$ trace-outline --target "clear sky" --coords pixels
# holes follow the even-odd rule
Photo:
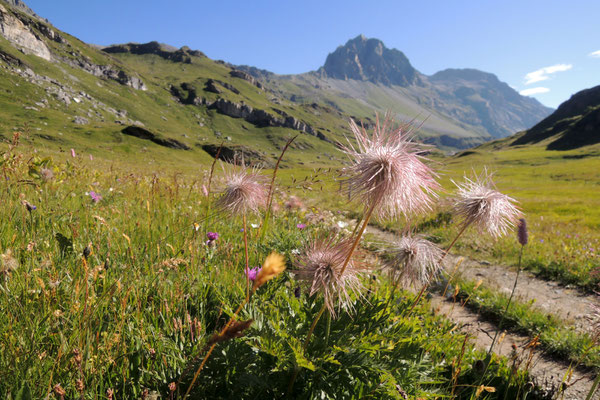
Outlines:
[[[87,42],[103,45],[130,42],[146,42],[154,40],[180,47],[184,45],[203,51],[212,59],[220,59],[236,64],[247,64],[282,74],[301,73],[316,69],[323,64],[328,53],[358,35],[381,39],[387,47],[399,49],[405,53],[415,68],[428,75],[446,68],[474,68],[493,73],[523,94],[533,96],[547,106],[556,107],[577,91],[600,84],[600,0],[594,0],[419,0],[385,0],[381,1],[349,0],[252,0],[246,1],[206,0],[24,0],[37,14],[48,19],[58,28]]]

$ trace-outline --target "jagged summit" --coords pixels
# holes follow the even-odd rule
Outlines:
[[[391,85],[405,86],[420,83],[420,73],[412,67],[408,59],[401,51],[394,49],[388,49],[380,39],[368,39],[362,34],[350,40],[344,45],[337,48],[334,52],[329,54],[324,65],[319,71],[324,76],[336,79],[349,79],[379,83],[390,86]]]

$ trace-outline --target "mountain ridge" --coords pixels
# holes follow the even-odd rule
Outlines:
[[[288,136],[301,134],[290,150],[289,165],[302,165],[308,162],[326,165],[340,156],[336,145],[349,133],[347,122],[350,117],[371,125],[376,112],[392,111],[402,119],[423,121],[418,139],[450,151],[475,145],[494,137],[482,126],[477,126],[479,116],[471,103],[454,102],[453,88],[432,85],[428,77],[418,72],[400,51],[386,49],[381,40],[359,37],[354,50],[364,50],[360,69],[348,69],[362,80],[332,78],[316,71],[298,75],[280,76],[255,67],[235,66],[222,61],[209,59],[203,52],[186,47],[177,48],[157,42],[116,44],[102,47],[87,44],[4,2],[0,3],[0,36],[0,88],[0,134],[10,138],[9,128],[27,125],[36,132],[31,137],[49,147],[82,146],[122,151],[131,148],[151,149],[155,153],[176,152],[179,158],[203,158],[215,155],[208,151],[223,142],[227,149],[242,148],[265,166],[272,162]],[[384,83],[382,71],[392,71]],[[329,62],[328,68],[331,75],[334,63]]]
[[[532,144],[543,142],[550,142],[546,145],[548,150],[569,150],[592,144],[600,143],[600,85],[574,93],[567,101],[559,105],[555,112],[535,125],[530,129],[520,134],[511,144],[512,146]]]
[[[440,113],[442,117],[448,117],[465,129],[477,132],[484,138],[492,139],[504,137],[530,127],[551,113],[552,109],[544,106],[535,99],[521,95],[507,84],[501,81],[494,74],[470,68],[461,69],[449,68],[428,76],[421,73],[411,65],[405,54],[396,49],[388,49],[381,40],[360,35],[347,42],[328,55],[323,66],[315,71],[294,75],[279,75],[256,67],[236,66],[259,79],[274,80],[280,79],[287,80],[309,76],[314,77],[321,81],[309,83],[313,86],[326,86],[333,80],[371,83],[395,90],[399,97],[410,97],[416,104],[414,108],[425,107],[425,112],[432,111]],[[403,114],[402,118],[411,119],[417,114],[409,115]],[[360,97],[361,102],[372,103],[368,98]],[[455,135],[461,136],[459,130],[455,130]],[[379,107],[379,112],[385,110]]]

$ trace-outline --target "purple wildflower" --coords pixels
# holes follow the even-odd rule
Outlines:
[[[248,267],[245,271],[246,275],[248,276],[249,280],[254,281],[260,272],[262,268],[260,267],[256,267],[254,268],[248,269]]]
[[[33,211],[37,209],[38,208],[34,205],[28,202],[27,200],[23,200],[23,205],[26,207],[27,211],[31,213]]]
[[[90,190],[89,195],[94,203],[97,203],[102,200],[102,196],[100,194]]]
[[[208,240],[213,241],[217,240],[219,238],[219,234],[215,232],[208,232],[207,235]]]
[[[295,226],[300,230],[301,230],[305,229],[307,225],[303,223],[300,223]]]

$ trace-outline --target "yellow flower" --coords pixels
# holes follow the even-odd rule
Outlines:
[[[261,270],[260,271],[254,282],[253,290],[259,289],[258,288],[268,281],[274,278],[286,269],[284,257],[278,253],[272,252],[266,259]]]

